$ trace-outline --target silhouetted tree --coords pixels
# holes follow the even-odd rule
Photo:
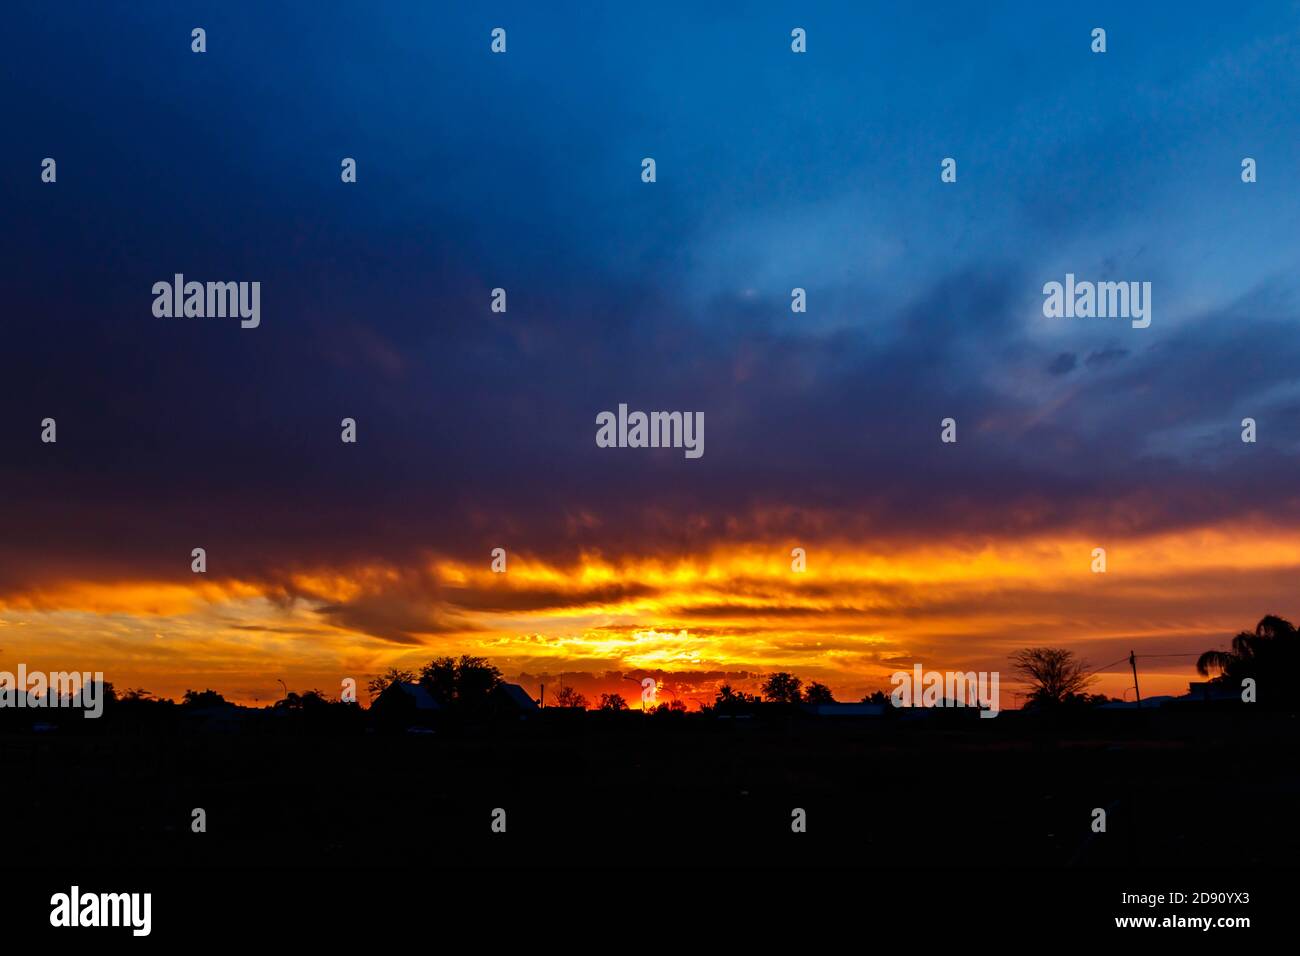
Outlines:
[[[587,698],[575,689],[571,687],[562,687],[556,695],[556,701],[555,706],[563,708],[575,708],[586,709],[588,702]]]
[[[802,681],[792,674],[785,672],[778,672],[769,676],[762,686],[762,692],[765,700],[775,703],[799,703],[802,699],[801,689]]]
[[[834,703],[834,699],[831,690],[827,685],[814,681],[809,684],[804,693],[804,700],[809,703],[821,704],[828,703]]]
[[[1038,647],[1023,649],[1013,654],[1011,659],[1015,670],[1027,680],[1032,688],[1027,699],[1027,706],[1057,706],[1071,701],[1083,692],[1097,678],[1087,672],[1087,664],[1077,659],[1070,650]]]
[[[757,704],[760,700],[757,696],[734,690],[729,684],[723,684],[717,690],[714,703],[715,708],[722,710],[733,710]]]
[[[623,711],[628,710],[628,705],[625,699],[621,695],[616,693],[610,694],[606,693],[601,695],[598,709],[602,711]]]
[[[490,694],[503,682],[500,670],[481,657],[461,656],[456,667],[456,703],[461,706],[472,705],[476,706],[488,699]]]
[[[464,712],[477,712],[487,709],[492,691],[503,681],[500,671],[483,658],[464,655],[458,659],[447,657],[439,658],[429,662],[421,671],[420,682],[439,705],[452,710]]]
[[[650,710],[651,715],[656,716],[672,716],[686,713],[688,709],[686,703],[678,699],[674,699],[668,702],[661,703]]]
[[[890,704],[890,696],[883,691],[877,690],[863,697],[861,703],[882,704]]]
[[[199,692],[187,689],[183,696],[182,705],[190,707],[209,707],[227,703],[224,697],[216,691],[209,689]]]
[[[372,700],[378,697],[391,683],[416,683],[416,676],[414,672],[407,670],[395,668],[391,668],[381,676],[371,679],[368,683],[368,690]]]
[[[273,708],[280,709],[310,711],[322,709],[338,702],[330,699],[319,690],[313,689],[300,694],[290,691],[285,698],[276,702]]]
[[[1081,704],[1088,706],[1099,706],[1107,703],[1116,702],[1122,702],[1122,698],[1111,698],[1104,694],[1097,694],[1081,693],[1074,698]]]
[[[1213,669],[1220,673],[1210,682],[1239,689],[1245,678],[1253,678],[1261,689],[1267,685],[1269,692],[1259,698],[1261,704],[1296,698],[1297,667],[1300,663],[1300,635],[1290,621],[1274,615],[1267,615],[1258,622],[1253,632],[1243,631],[1233,638],[1228,651],[1211,650],[1202,654],[1195,665],[1198,673],[1207,677]]]

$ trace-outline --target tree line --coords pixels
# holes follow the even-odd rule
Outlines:
[[[1214,686],[1240,691],[1244,681],[1254,681],[1260,704],[1293,706],[1300,697],[1295,677],[1300,660],[1300,633],[1292,622],[1275,615],[1265,615],[1253,630],[1239,632],[1225,649],[1207,650],[1196,659],[1196,671]],[[368,682],[372,705],[392,684],[418,685],[448,714],[473,717],[491,714],[493,695],[505,681],[499,669],[481,656],[437,657],[418,670],[391,668]],[[1011,654],[1011,665],[1028,687],[1025,706],[1028,710],[1094,706],[1111,698],[1087,692],[1098,678],[1088,663],[1066,648],[1032,647]],[[766,676],[757,695],[723,684],[717,688],[713,702],[702,706],[703,712],[732,712],[758,706],[836,703],[830,687],[816,680],[806,683],[793,673],[782,671]],[[228,704],[216,689],[186,690],[180,702],[158,697],[139,687],[119,693],[107,682],[103,691],[106,709],[120,715],[201,712]],[[342,708],[360,711],[358,703],[336,699],[315,688],[301,692],[288,691],[268,709],[283,714],[319,715]],[[602,693],[593,709],[586,696],[572,687],[560,687],[550,704],[561,709],[615,712],[631,710],[628,701],[618,693]],[[660,714],[685,713],[687,704],[675,699],[645,710]],[[864,703],[889,704],[889,693],[875,691],[861,698]],[[44,712],[56,717],[59,710]]]

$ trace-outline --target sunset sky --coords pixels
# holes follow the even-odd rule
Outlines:
[[[100,670],[113,684],[172,696],[208,686],[246,703],[370,676],[446,654],[482,654],[536,695],[541,683],[638,695],[622,675],[658,675],[663,699],[710,700],[721,681],[753,689],[763,673],[788,669],[852,701],[912,668],[1003,671],[1004,706],[1016,706],[1007,655],[1032,644],[1072,648],[1095,666],[1145,653],[1141,671],[1143,695],[1185,691],[1195,657],[1272,612],[1296,620],[1300,540],[1300,190],[1297,185],[1300,7],[1238,8],[1232,20],[1104,2],[1073,12],[982,4],[931,19],[911,8],[764,4],[732,16],[678,3],[588,11],[562,5],[290,4],[191,14],[158,2],[6,11],[0,192],[5,366],[0,392],[0,668]],[[199,281],[261,281],[261,327],[241,330],[237,319],[154,318],[151,286],[178,273]],[[1152,282],[1153,322],[1044,318],[1042,285],[1065,277]],[[596,447],[596,414],[618,408],[704,412],[706,453]],[[1120,697],[1132,683],[1125,664],[1104,671],[1094,689]],[[1108,53],[1089,52],[1092,27],[1108,29]],[[940,183],[940,159],[957,158],[958,182]],[[192,27],[208,30],[208,53],[190,53]],[[495,26],[508,29],[508,53],[488,51]],[[794,26],[808,30],[808,54],[789,51]],[[341,158],[357,158],[357,183],[340,183]],[[58,159],[58,183],[40,182],[42,158]],[[808,313],[790,312],[791,288],[807,289]],[[208,573],[190,572],[192,548],[207,549]],[[957,444],[939,442],[943,418],[957,419]],[[494,287],[508,290],[508,312],[488,310]],[[339,441],[343,417],[357,420],[357,444]],[[58,443],[40,442],[43,418],[57,419]],[[1258,443],[1241,442],[1242,418],[1257,419]],[[1240,181],[1245,156],[1258,160],[1258,183]],[[645,156],[656,158],[658,182],[640,182]],[[495,547],[507,549],[507,573],[489,570]],[[1107,549],[1107,573],[1090,570],[1095,547]],[[807,550],[807,571],[791,572],[793,547]]]

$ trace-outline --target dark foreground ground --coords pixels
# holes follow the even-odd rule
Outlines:
[[[130,930],[49,927],[53,892],[150,892],[154,939],[165,944],[326,943],[377,938],[453,942],[466,932],[497,948],[563,937],[571,945],[661,945],[690,938],[702,945],[809,948],[835,937],[850,945],[901,939],[909,945],[1135,934],[1183,943],[1196,936],[1222,947],[1248,943],[1242,933],[1283,930],[1293,922],[1300,787],[1296,718],[1239,708],[1222,712],[1094,713],[1063,724],[1008,713],[983,722],[971,714],[844,723],[790,716],[736,719],[548,714],[524,722],[423,734],[294,730],[270,720],[236,733],[114,727],[0,734],[4,863],[0,868],[0,925],[10,943],[32,933],[97,942]],[[1248,917],[1250,928],[1122,929],[1116,918]],[[1124,893],[1185,893],[1156,907],[1122,902]],[[1249,894],[1228,902],[1192,906],[1192,894],[1208,891]],[[806,810],[807,833],[791,832],[793,809]],[[191,832],[193,809],[206,810],[206,833]],[[1092,832],[1094,808],[1107,810],[1106,832]],[[505,810],[506,832],[491,830],[495,808]]]
[[[260,733],[10,734],[0,737],[1,797],[8,858],[80,865],[344,867],[398,865],[473,867],[578,865],[655,866],[807,864],[904,868],[1293,866],[1300,855],[1298,723],[1292,716],[1247,715],[1236,713],[1117,713],[1081,724],[1050,725],[1006,713],[995,720],[839,723],[806,719],[740,720],[630,718],[615,722],[542,720],[425,735]],[[191,832],[192,809],[206,810],[207,833]],[[807,833],[791,832],[793,809],[806,810]],[[1107,810],[1106,833],[1092,833],[1094,807]],[[505,810],[506,833],[491,830],[495,808]]]

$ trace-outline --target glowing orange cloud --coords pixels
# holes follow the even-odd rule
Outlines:
[[[118,687],[142,686],[167,696],[208,685],[242,701],[275,699],[279,680],[336,694],[343,677],[365,678],[391,666],[416,667],[437,655],[471,653],[488,657],[508,675],[645,671],[666,674],[757,674],[783,669],[829,684],[842,700],[888,686],[888,674],[919,661],[930,669],[1002,669],[1013,686],[1006,657],[1019,646],[1067,646],[1100,665],[1128,652],[1177,654],[1143,676],[1145,694],[1183,691],[1194,653],[1217,645],[1267,612],[1288,613],[1276,604],[1300,562],[1300,536],[1225,526],[1108,543],[1073,539],[991,540],[870,547],[843,541],[718,544],[706,553],[674,556],[584,554],[568,566],[511,552],[506,573],[434,555],[417,567],[372,566],[295,569],[263,580],[107,581],[61,580],[0,597],[0,663],[27,662],[29,666],[102,670]],[[1132,683],[1118,667],[1094,688],[1118,696]],[[1092,551],[1100,546],[1107,550],[1107,573],[1092,573]],[[792,571],[790,550],[806,548],[806,571]]]

